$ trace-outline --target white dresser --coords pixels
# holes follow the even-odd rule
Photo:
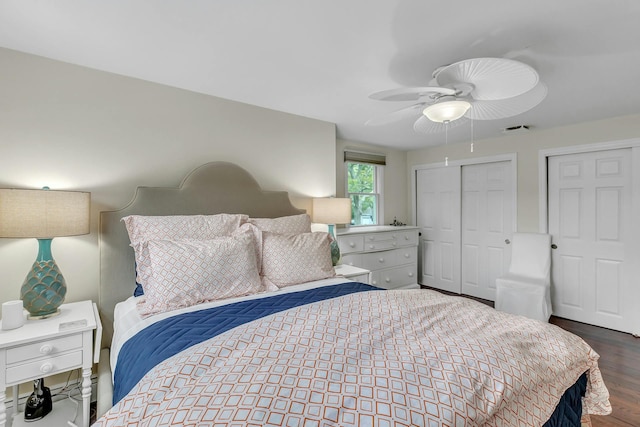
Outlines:
[[[419,288],[417,281],[417,267],[418,227],[410,226],[369,226],[367,227],[353,227],[337,231],[337,238],[342,257],[342,263],[363,268],[371,271],[370,284],[376,286],[388,289],[402,289]]]

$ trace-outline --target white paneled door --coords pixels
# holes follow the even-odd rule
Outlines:
[[[462,293],[489,300],[495,301],[495,279],[508,270],[510,261],[510,251],[507,244],[512,234],[512,205],[513,201],[511,169],[511,162],[506,161],[462,166],[462,226],[461,267]]]
[[[510,252],[505,241],[511,238],[513,227],[513,174],[511,160],[416,170],[416,225],[421,227],[420,252],[420,276],[422,284],[447,291],[466,294],[495,301],[495,279],[509,268]]]
[[[553,156],[548,158],[548,217],[549,231],[556,247],[552,252],[552,302],[554,315],[625,332],[634,332],[632,325],[640,303],[630,298],[632,285],[638,286],[638,278],[631,277],[631,263],[640,261],[630,259],[628,254],[637,252],[631,247],[640,243],[630,238],[632,234],[632,148]]]
[[[420,250],[421,257],[420,264],[421,284],[460,294],[460,167],[452,166],[441,168],[424,169],[416,171],[416,225],[421,226]]]

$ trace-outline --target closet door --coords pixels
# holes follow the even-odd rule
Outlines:
[[[416,225],[421,228],[420,248],[421,258],[419,263],[420,267],[421,284],[439,289],[457,293],[461,293],[460,270],[460,193],[461,187],[459,166],[425,169],[416,171]]]
[[[513,193],[510,161],[496,162],[462,166],[462,228],[461,263],[462,293],[491,301],[495,301],[495,279],[508,270],[510,261],[510,251],[507,243],[511,237],[513,225]]]
[[[639,280],[631,274],[639,261],[630,254],[637,254],[639,242],[632,238],[636,232],[638,218],[632,218],[633,194],[639,191],[632,186],[640,184],[637,179],[633,180],[633,170],[640,170],[637,160],[638,156],[632,156],[632,148],[553,156],[548,158],[548,211],[549,231],[557,248],[552,251],[552,296],[553,314],[565,318],[626,332],[639,333],[640,328],[637,322],[638,301],[631,297]]]

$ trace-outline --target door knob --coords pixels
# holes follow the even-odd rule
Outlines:
[[[552,244],[551,247],[553,249],[557,249],[557,245],[556,244]]]
[[[505,242],[507,245],[511,243],[509,239],[505,239]]]

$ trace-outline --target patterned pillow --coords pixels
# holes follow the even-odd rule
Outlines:
[[[167,240],[188,239],[205,240],[223,236],[229,236],[243,223],[247,221],[248,216],[237,214],[218,214],[216,215],[186,215],[164,216],[150,216],[132,215],[122,218],[125,223],[131,243],[135,244],[151,240]]]
[[[255,225],[259,229],[264,232],[269,232],[283,234],[294,234],[307,233],[311,232],[311,221],[309,215],[305,214],[301,214],[297,215],[294,215],[276,218],[249,218],[248,222]]]
[[[280,234],[263,232],[263,248],[262,273],[267,284],[272,284],[280,288],[306,282],[336,276],[331,260],[330,245],[331,239],[328,233],[321,232],[305,233],[295,235],[291,234]]]
[[[150,240],[175,240],[186,239],[205,240],[230,235],[239,228],[242,223],[247,221],[248,216],[237,214],[218,214],[216,215],[186,215],[164,216],[150,216],[132,215],[122,218],[125,224],[134,251],[136,267],[136,283],[141,285],[143,289],[148,281],[150,265],[148,259],[147,247],[144,243]]]
[[[258,293],[264,290],[258,272],[256,258],[254,234],[249,230],[233,236],[207,240],[151,240],[142,244],[147,246],[150,265],[150,277],[144,288],[144,295],[138,303],[139,314],[145,316],[189,306],[204,302]]]

